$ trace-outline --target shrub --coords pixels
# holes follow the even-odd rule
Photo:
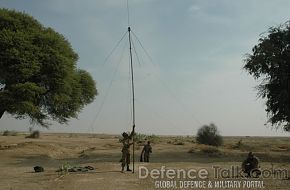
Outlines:
[[[17,136],[17,132],[16,131],[12,131],[6,130],[3,132],[3,136]]]
[[[62,164],[57,171],[59,175],[60,176],[65,175],[69,173],[69,169],[73,167],[68,163],[64,163],[66,164]]]
[[[221,135],[219,133],[217,127],[213,124],[209,124],[211,125],[205,125],[203,126],[198,130],[196,139],[197,143],[202,144],[210,145],[215,146],[221,146],[223,144],[223,140]]]
[[[241,139],[234,145],[233,146],[234,149],[238,149],[242,147],[244,144],[242,143],[242,139]]]
[[[26,136],[26,138],[39,138],[40,136],[40,132],[37,130],[33,131],[29,134],[31,135]]]
[[[222,155],[222,153],[218,148],[211,146],[205,146],[207,147],[202,147],[200,150],[201,152],[206,154],[209,155],[216,155],[214,156]]]
[[[174,145],[184,145],[185,144],[185,140],[187,140],[183,137],[177,137],[173,139],[175,140],[171,143]]]
[[[158,136],[153,134],[149,135],[139,133],[135,133],[134,138],[135,142],[139,143],[137,144],[142,144],[146,142],[146,141],[150,141],[154,143],[155,142],[160,138]]]
[[[172,144],[176,145],[184,145],[186,143],[179,141],[177,141]]]

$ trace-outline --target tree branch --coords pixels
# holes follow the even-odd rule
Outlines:
[[[5,112],[6,111],[1,109],[0,112],[0,119],[1,119]]]

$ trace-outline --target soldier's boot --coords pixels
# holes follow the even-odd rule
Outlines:
[[[129,167],[129,165],[127,165],[127,171],[132,171]]]
[[[122,168],[121,172],[124,173],[125,163],[123,161],[121,165]]]

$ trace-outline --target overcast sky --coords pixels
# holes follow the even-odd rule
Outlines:
[[[254,88],[258,83],[242,69],[245,56],[257,42],[260,34],[266,31],[269,27],[278,25],[290,19],[290,0],[141,0],[129,0],[130,16],[130,23],[132,30],[141,42],[147,54],[133,35],[134,48],[133,54],[136,82],[136,132],[151,134],[193,135],[201,125],[213,122],[217,125],[222,135],[231,135],[235,136],[244,135],[258,136],[279,135],[289,135],[265,126],[266,121],[265,102],[257,99],[256,92]],[[0,6],[25,12],[33,16],[45,26],[54,28],[58,32],[64,35],[71,43],[74,49],[79,55],[78,67],[89,71],[97,83],[99,94],[93,103],[85,107],[78,119],[72,119],[67,126],[53,123],[49,130],[41,129],[47,132],[60,132],[111,133],[118,134],[131,129],[131,102],[129,74],[128,43],[127,37],[122,41],[108,60],[104,62],[106,58],[126,31],[128,26],[126,0],[0,0]],[[11,116],[7,114],[0,121],[0,130],[10,129],[21,130],[26,130],[31,126],[28,120],[16,120]]]

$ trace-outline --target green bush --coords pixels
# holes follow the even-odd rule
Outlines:
[[[196,139],[197,143],[202,144],[210,145],[215,146],[221,146],[223,143],[223,139],[222,137],[219,133],[217,127],[213,124],[209,124],[211,125],[205,125],[200,128],[197,133]]]
[[[26,138],[39,138],[40,136],[40,132],[37,130],[33,131],[31,131],[30,135],[26,136]]]
[[[57,171],[59,175],[59,176],[66,175],[69,173],[69,169],[73,167],[68,163],[65,163],[61,165]]]

